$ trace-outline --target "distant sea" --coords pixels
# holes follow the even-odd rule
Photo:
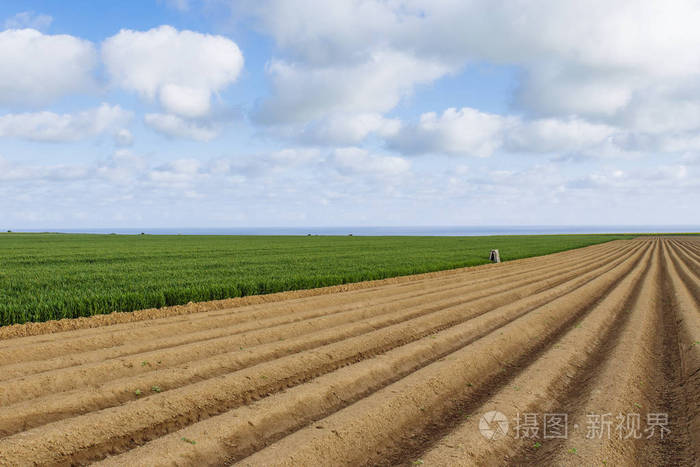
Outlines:
[[[439,226],[363,227],[354,226],[336,227],[252,227],[230,228],[88,228],[28,229],[12,230],[18,232],[50,232],[65,233],[128,234],[132,235],[143,233],[154,235],[307,235],[341,235],[374,236],[475,236],[500,235],[582,234],[611,233],[659,233],[700,232],[700,225],[686,225],[664,226],[642,225],[615,226],[611,225],[589,226],[542,226],[531,225],[527,226]]]

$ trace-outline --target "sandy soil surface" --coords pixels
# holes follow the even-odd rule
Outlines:
[[[518,261],[338,287],[92,318],[0,328],[0,465],[232,465],[696,465],[700,454],[700,238],[670,237],[619,241]]]

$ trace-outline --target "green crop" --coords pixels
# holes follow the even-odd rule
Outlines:
[[[0,238],[0,325],[86,316],[211,300],[333,285],[469,266],[487,263],[490,249],[499,248],[502,260],[535,256],[630,237],[623,235],[563,235],[539,236],[441,237],[281,236],[197,236],[50,234],[1,233]]]

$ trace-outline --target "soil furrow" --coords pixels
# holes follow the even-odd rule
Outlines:
[[[556,413],[556,406],[563,397],[576,386],[586,371],[600,362],[605,349],[616,339],[623,325],[629,318],[629,309],[642,284],[646,264],[643,260],[636,270],[628,275],[606,299],[600,302],[585,316],[556,340],[552,340],[543,352],[521,369],[517,366],[506,374],[493,376],[493,382],[457,400],[447,416],[441,415],[430,427],[429,432],[407,440],[393,456],[388,456],[387,464],[411,464],[418,459],[429,465],[501,465],[525,448],[535,449],[536,442],[541,447],[545,434],[544,415]],[[479,430],[480,418],[490,411],[498,411],[507,417],[509,429],[505,436],[487,437]]]
[[[700,296],[700,260],[697,259],[686,250],[676,244],[672,244],[669,246],[670,254],[676,264],[682,259],[682,266],[680,271],[687,286],[693,291],[695,296]]]
[[[541,446],[530,445],[524,448],[509,462],[531,464],[579,465],[584,458],[596,465],[629,465],[642,458],[646,441],[637,436],[643,434],[646,413],[653,411],[654,389],[651,376],[659,355],[654,344],[656,340],[655,332],[660,324],[663,311],[659,294],[659,255],[657,251],[651,262],[649,271],[640,290],[627,311],[622,327],[614,338],[605,340],[598,357],[598,361],[578,372],[571,390],[560,399],[552,412],[568,414],[569,432],[566,438],[541,440]]]
[[[685,236],[616,241],[540,257],[362,283],[54,322],[0,327],[0,465],[80,465],[97,462],[103,465],[410,465],[696,465],[700,454],[700,237]],[[491,411],[501,412],[510,425],[507,435],[489,440],[479,428],[482,416]],[[545,414],[566,414],[566,437],[545,437]],[[658,420],[649,439],[649,414]]]
[[[336,410],[341,406],[345,406],[365,395],[377,390],[376,384],[379,377],[383,377],[382,387],[394,381],[393,375],[404,375],[416,370],[399,364],[396,359],[406,352],[411,346],[406,346],[376,358],[376,362],[367,360],[316,379],[306,384],[263,400],[247,407],[243,407],[184,429],[167,437],[159,439],[143,447],[116,458],[108,460],[107,464],[112,465],[135,462],[152,465],[163,465],[168,463],[217,464],[223,461],[225,452],[229,452],[234,458],[247,454],[249,450],[259,449],[264,440],[273,440],[288,431],[312,422],[321,414]],[[413,353],[417,355],[434,353],[436,344],[426,341],[413,344]],[[201,440],[194,449],[182,449],[178,442],[183,438]],[[216,436],[209,435],[216,426],[224,426],[225,430],[216,430]],[[458,332],[457,326],[437,335]],[[314,425],[319,429],[324,426],[322,421]],[[161,457],[163,452],[171,453],[165,458]]]
[[[45,462],[84,461],[101,457],[108,452],[131,448],[140,440],[147,440],[175,430],[204,417],[228,410],[256,396],[276,391],[291,384],[298,384],[353,362],[367,358],[368,349],[375,349],[375,355],[412,341],[422,335],[439,330],[440,326],[420,328],[414,323],[403,323],[310,351],[302,352],[218,378],[153,396],[118,407],[58,422],[0,440],[0,451],[3,455],[18,456],[28,452]],[[575,308],[594,300],[612,284],[620,280],[639,260],[643,252],[637,251],[615,269],[597,277],[568,294],[574,302],[579,302]],[[552,316],[565,313],[560,306],[550,305]],[[545,300],[555,298],[542,291],[537,299]],[[536,306],[536,299],[525,297],[524,301]],[[553,318],[544,326],[555,326],[557,320]],[[63,446],[60,453],[50,448],[57,445]],[[512,323],[504,327],[512,330]],[[454,322],[444,324],[451,326]]]
[[[442,411],[450,404],[454,395],[461,393],[468,384],[478,384],[493,374],[501,372],[511,364],[534,352],[558,333],[567,328],[591,306],[616,286],[639,263],[639,257],[617,274],[602,276],[567,296],[541,307],[538,313],[529,313],[444,359],[426,367],[334,414],[318,422],[323,428],[307,427],[241,461],[241,465],[269,465],[274,458],[274,465],[300,465],[313,463],[312,458],[320,452],[324,452],[324,461],[335,466],[365,462],[377,453],[397,444],[403,435],[422,425],[427,413]],[[474,359],[474,355],[483,355],[482,359]],[[392,420],[388,426],[386,420]]]
[[[684,261],[679,261],[675,251],[671,248],[665,260],[666,279],[670,287],[668,298],[672,306],[672,312],[673,323],[668,325],[674,333],[678,353],[679,365],[676,365],[678,390],[669,397],[670,403],[680,399],[685,405],[685,414],[690,441],[690,450],[694,451],[694,459],[700,459],[700,302],[697,295],[692,294],[683,278],[688,276]],[[673,371],[670,367],[667,371]]]
[[[0,432],[12,433],[20,429],[27,428],[69,416],[133,400],[137,398],[134,394],[135,388],[151,387],[152,383],[158,384],[161,390],[177,387],[189,382],[201,380],[205,376],[212,376],[218,373],[227,373],[246,362],[251,363],[267,355],[271,358],[283,356],[280,350],[280,345],[294,345],[293,340],[286,344],[249,349],[240,355],[225,355],[221,358],[203,361],[201,365],[190,366],[184,369],[172,371],[163,371],[96,386],[86,390],[53,395],[0,409]],[[556,288],[542,298],[529,298],[524,303],[533,306],[552,296],[571,290],[590,278],[583,277],[578,279],[578,284]],[[308,345],[308,339],[303,337],[296,340],[303,345]],[[516,302],[505,309],[516,309],[522,305]],[[433,327],[428,329],[437,329],[433,319],[427,322]],[[447,310],[447,316],[454,320],[455,316],[449,317],[454,311]],[[338,333],[331,329],[328,334],[332,336]],[[324,339],[323,334],[315,337]],[[596,271],[591,276],[595,275],[600,271]],[[451,325],[453,321],[443,327]]]
[[[151,372],[155,369],[163,369],[226,353],[228,363],[222,367],[225,372],[240,367],[238,355],[240,349],[310,333],[319,329],[304,323],[297,323],[282,328],[257,331],[246,334],[217,338],[201,343],[190,344],[103,361],[76,367],[65,368],[0,382],[0,402],[6,406],[14,403],[39,397],[45,394],[71,390],[86,384],[93,385],[103,384],[107,381]],[[444,308],[421,305],[414,315],[428,315],[440,312],[444,320],[453,320],[457,310],[468,313],[465,318],[492,308],[555,286],[562,280],[571,279],[575,284],[595,275],[595,271],[576,277],[545,281],[540,284],[523,286],[497,295],[476,300],[466,304]],[[411,310],[404,310],[382,317],[372,318],[355,326],[347,325],[345,332],[337,331],[319,333],[308,339],[300,339],[285,345],[289,354],[353,336],[407,319],[416,319]],[[332,322],[332,318],[319,318],[316,323]],[[612,260],[612,266],[625,259],[624,258]],[[271,355],[277,358],[283,355],[278,352]]]

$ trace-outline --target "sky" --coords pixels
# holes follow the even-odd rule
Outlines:
[[[0,1],[0,229],[149,227],[576,225],[657,225],[700,224],[700,2],[627,1],[335,0],[149,0],[110,2],[88,0]]]

